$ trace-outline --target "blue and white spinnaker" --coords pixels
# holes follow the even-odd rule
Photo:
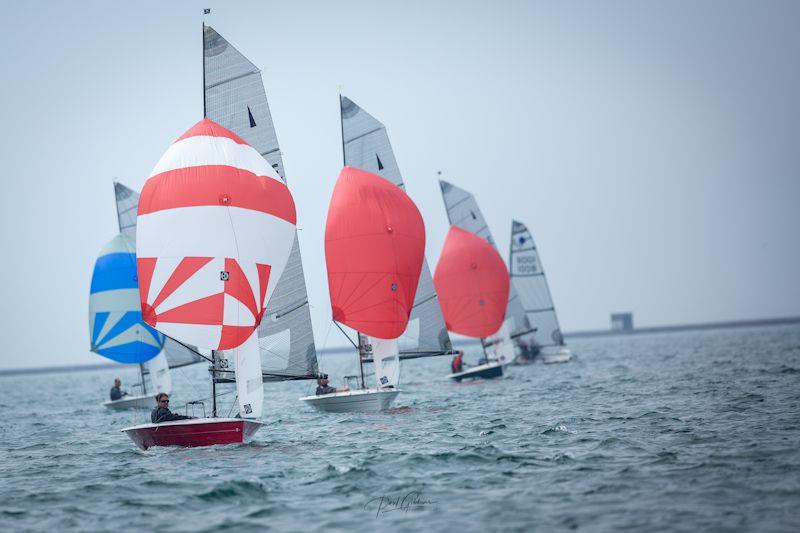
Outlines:
[[[89,314],[89,326],[92,352],[121,363],[143,363],[157,356],[164,344],[165,336],[142,321],[141,307],[137,277],[135,247],[132,241],[126,236],[119,234],[103,247],[95,264],[90,291]]]

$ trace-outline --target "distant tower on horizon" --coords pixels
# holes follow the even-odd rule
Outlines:
[[[611,327],[611,331],[626,332],[631,332],[634,330],[633,323],[633,312],[627,312],[625,313],[613,313],[610,315]]]

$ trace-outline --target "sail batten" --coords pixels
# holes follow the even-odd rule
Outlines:
[[[346,165],[374,173],[390,181],[399,187],[404,189],[403,180],[385,126],[347,97],[342,96],[340,103],[344,156]],[[409,320],[409,328],[414,327],[418,328],[413,335],[407,330],[404,336],[413,338],[413,342],[400,342],[401,359],[432,356],[452,353],[452,344],[444,321],[428,263],[424,260]]]
[[[210,26],[204,26],[205,103],[207,116],[243,139],[276,171],[281,180],[286,183],[283,160],[259,68],[250,61]],[[266,382],[284,379],[307,379],[319,374],[307,293],[298,239],[296,232],[289,258],[266,309],[264,318],[258,328],[262,373]],[[276,343],[285,343],[277,356],[274,349]]]

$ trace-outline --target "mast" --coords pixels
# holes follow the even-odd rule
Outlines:
[[[359,332],[358,334],[359,340],[359,345],[358,356],[360,372],[361,382],[361,387],[362,389],[366,388],[365,384],[364,369],[364,360],[362,351],[366,348],[364,343],[365,339],[363,335]]]
[[[218,361],[218,353],[216,350],[212,350],[212,366],[211,370],[212,392],[212,418],[216,418],[217,416],[216,386],[216,372]]]
[[[144,374],[144,364],[140,362],[139,366],[140,372],[140,377],[142,385],[142,390],[143,390],[142,394],[145,395],[147,394],[145,379]]]
[[[364,363],[364,355],[363,350],[366,348],[365,343],[365,339],[361,332],[357,332],[359,344],[358,345],[357,354],[359,365],[361,384],[361,388],[365,390]],[[341,144],[342,146],[342,156],[343,166],[347,166],[346,159],[344,129],[344,123],[342,113],[342,106],[343,104],[341,90],[339,96]]]
[[[202,54],[202,72],[203,94],[203,117],[207,119],[206,102],[206,80],[205,57],[205,24],[203,20],[202,25],[202,30],[201,34],[202,42],[201,46]]]
[[[339,95],[340,111],[340,120],[341,136],[342,146],[343,166],[346,166],[345,140],[344,137],[344,125],[342,113],[342,96],[340,91]]]

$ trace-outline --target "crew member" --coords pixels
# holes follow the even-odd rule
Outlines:
[[[155,424],[168,421],[182,420],[196,418],[194,417],[181,415],[172,413],[169,408],[169,397],[167,393],[161,392],[156,397],[157,406],[151,411],[151,422]]]
[[[118,400],[127,395],[128,395],[128,392],[122,391],[120,387],[121,387],[121,380],[117,377],[114,381],[114,386],[110,390],[110,399],[113,401]]]
[[[463,355],[465,354],[460,350],[456,352],[456,353],[451,363],[451,369],[453,374],[459,373],[463,371]]]
[[[322,374],[317,380],[318,386],[316,390],[316,395],[322,395],[334,393],[339,392],[346,392],[350,390],[349,387],[342,387],[338,388],[329,386],[328,374]]]

